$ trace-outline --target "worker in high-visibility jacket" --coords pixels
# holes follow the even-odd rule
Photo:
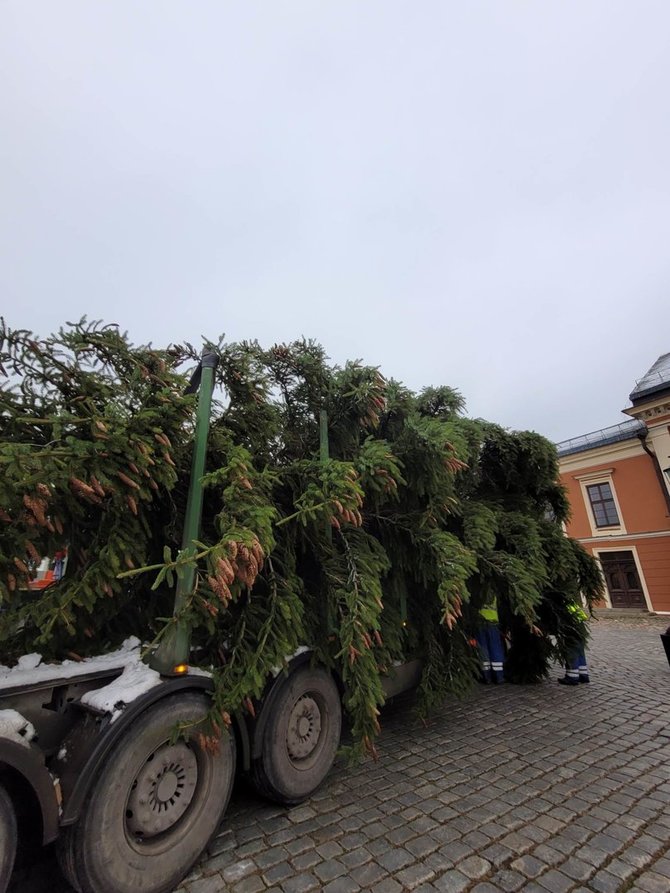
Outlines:
[[[568,685],[576,685],[590,682],[589,672],[585,654],[586,628],[587,615],[580,605],[573,602],[567,606],[578,630],[582,627],[581,642],[573,647],[568,654],[565,672],[565,676],[558,679],[559,684]]]
[[[498,625],[498,613],[495,598],[491,598],[479,611],[479,624],[474,636],[480,649],[483,680],[486,683],[494,682],[498,684],[505,682],[503,669],[504,661],[504,649]]]

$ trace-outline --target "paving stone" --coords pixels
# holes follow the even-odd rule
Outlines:
[[[427,835],[423,835],[410,840],[405,844],[405,848],[417,858],[423,858],[438,849],[439,844],[434,838]]]
[[[327,883],[347,873],[347,867],[340,861],[336,859],[329,859],[317,865],[314,869],[314,873],[323,883]]]
[[[288,820],[294,824],[298,824],[314,818],[317,814],[313,807],[307,806],[300,806],[292,809],[288,814]]]
[[[547,873],[539,877],[535,882],[552,893],[567,893],[574,885],[574,881],[566,875],[555,869],[551,869]]]
[[[606,870],[601,870],[592,877],[589,882],[589,887],[597,893],[617,893],[622,885],[622,879]]]
[[[317,853],[325,859],[334,858],[340,856],[343,852],[342,846],[335,840],[329,840],[317,847]]]
[[[529,878],[535,878],[547,869],[547,864],[534,856],[527,854],[511,862],[510,867],[513,870]]]
[[[360,846],[365,845],[368,841],[367,837],[359,832],[352,832],[344,835],[338,840],[344,851],[351,850]]]
[[[590,846],[603,850],[610,854],[617,854],[622,848],[622,842],[616,838],[604,833],[599,833],[592,837],[589,842]]]
[[[647,893],[667,893],[670,889],[669,878],[654,872],[647,872],[636,879],[636,887]]]
[[[604,820],[590,814],[587,815],[581,816],[576,820],[575,824],[582,826],[593,832],[598,832],[608,825]]]
[[[546,830],[536,826],[526,824],[523,828],[523,834],[535,843],[538,844],[544,842],[552,835]]]
[[[255,857],[254,861],[258,868],[262,870],[269,868],[278,863],[287,859],[289,852],[285,847],[272,847],[262,851]]]
[[[189,893],[220,893],[223,884],[220,875],[217,874],[206,878],[202,878],[186,885]]]
[[[295,871],[294,866],[289,863],[284,861],[273,866],[263,873],[263,878],[267,885],[271,885],[279,883],[289,878]]]
[[[352,869],[364,864],[371,860],[372,856],[365,847],[356,847],[358,848],[342,854],[340,858],[343,864],[347,866],[348,869]]]
[[[611,858],[612,855],[601,849],[593,847],[589,843],[579,848],[579,858],[597,868],[601,866]]]
[[[391,849],[377,857],[377,862],[384,868],[390,872],[398,871],[414,861],[415,857],[409,852],[402,848]]]
[[[472,849],[458,841],[454,841],[439,848],[436,852],[453,864],[472,855]]]
[[[413,890],[417,887],[432,880],[437,873],[431,869],[424,863],[419,863],[410,866],[395,873],[394,876],[406,889]]]
[[[385,835],[388,841],[395,846],[403,846],[408,841],[414,838],[416,834],[407,823],[393,830]]]
[[[222,872],[222,877],[227,884],[233,884],[239,881],[248,875],[256,871],[257,867],[255,862],[251,860],[242,860],[231,865]]]
[[[402,885],[392,878],[388,877],[383,880],[375,884],[371,889],[374,893],[400,893],[402,890]]]
[[[559,834],[552,836],[548,842],[551,847],[561,852],[565,855],[569,855],[575,851],[579,845],[573,838],[566,835],[565,830]]]
[[[461,893],[470,885],[470,879],[458,870],[449,870],[444,874],[433,882],[434,886],[442,893]]]
[[[309,836],[300,836],[286,843],[285,848],[292,857],[308,850],[315,848],[316,844],[313,838]]]
[[[589,829],[587,829],[582,826],[572,823],[561,832],[563,837],[574,841],[578,844],[583,844],[591,837],[592,833]]]
[[[383,878],[387,877],[389,873],[377,863],[373,861],[369,861],[362,865],[349,870],[349,876],[353,878],[359,884],[364,887],[380,882]]]
[[[361,833],[368,839],[374,839],[383,835],[387,832],[387,829],[381,821],[377,821],[364,825],[361,829]]]
[[[467,858],[458,863],[458,870],[464,874],[470,879],[475,880],[485,876],[491,869],[491,863],[479,856],[474,855]]]
[[[490,839],[479,831],[476,830],[464,835],[461,839],[461,842],[465,845],[471,847],[474,851],[488,845]]]
[[[549,865],[557,865],[560,863],[565,861],[565,853],[562,853],[545,844],[542,844],[533,850],[532,855]]]
[[[518,872],[511,870],[500,870],[493,875],[490,880],[493,885],[498,889],[504,891],[504,893],[514,893],[526,884],[526,878]]]
[[[516,832],[512,832],[500,840],[500,843],[518,854],[524,854],[533,848],[534,842],[521,834]]]
[[[247,857],[252,857],[267,848],[269,840],[260,837],[249,841],[237,847],[234,851],[235,861],[239,861]]]
[[[326,884],[323,889],[324,893],[357,893],[361,888],[359,884],[349,877],[339,877]]]
[[[594,866],[575,856],[573,856],[565,862],[560,865],[560,871],[576,881],[586,881],[594,872]]]
[[[446,825],[433,829],[429,832],[429,836],[436,840],[440,844],[448,843],[458,839],[462,836],[460,831],[450,825]]]
[[[288,827],[278,831],[268,837],[265,844],[267,846],[276,846],[288,843],[296,837],[296,829],[293,827]],[[305,823],[304,832],[319,830],[311,823],[312,827],[308,829],[307,827],[307,823]]]
[[[237,841],[235,836],[231,831],[227,831],[213,839],[208,849],[209,856],[214,857],[224,852],[234,849],[237,845]]]
[[[244,879],[232,887],[232,893],[259,893],[261,891],[266,889],[266,885],[259,875],[253,875]]]
[[[385,838],[379,838],[368,843],[367,848],[373,857],[376,858],[388,852],[391,848],[388,842]]]
[[[291,863],[297,872],[303,872],[309,870],[322,861],[316,850],[309,850],[306,852],[302,853],[291,860]]]
[[[316,876],[310,873],[302,873],[288,879],[281,884],[282,890],[286,893],[309,893],[309,891],[322,888],[320,882]]]
[[[219,872],[238,861],[238,860],[235,850],[228,850],[208,859],[206,865],[206,869],[208,873]]]
[[[658,873],[670,878],[670,858],[666,856],[654,863],[653,868],[654,872]]]

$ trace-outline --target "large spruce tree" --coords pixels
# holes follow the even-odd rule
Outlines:
[[[208,453],[204,512],[196,584],[184,609],[201,662],[215,670],[217,713],[253,708],[269,673],[305,642],[316,646],[319,659],[340,673],[356,742],[372,751],[382,701],[381,674],[395,662],[415,655],[425,660],[418,707],[424,715],[450,692],[465,692],[477,675],[477,652],[471,643],[479,607],[495,595],[511,643],[506,670],[513,681],[537,681],[547,674],[552,658],[563,659],[582,631],[566,606],[582,594],[590,605],[602,592],[595,562],[561,530],[569,508],[559,483],[555,448],[543,437],[465,418],[461,396],[449,387],[427,388],[418,395],[359,362],[332,367],[318,344],[303,340],[265,350],[256,343],[213,344],[221,359]],[[116,327],[81,321],[46,339],[2,324],[0,339],[0,651],[6,663],[26,651],[39,650],[52,659],[100,652],[132,632],[152,644],[170,627],[173,585],[186,560],[179,553],[192,450],[195,398],[185,394],[188,369],[197,363],[197,351],[189,344],[166,347],[134,346]],[[68,551],[67,574],[45,590],[28,589],[41,556]],[[329,457],[320,450],[320,421],[326,413]]]

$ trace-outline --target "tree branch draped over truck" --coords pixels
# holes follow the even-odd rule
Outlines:
[[[338,672],[357,745],[372,750],[383,696],[380,677],[398,661],[416,655],[424,661],[418,710],[424,716],[450,692],[463,693],[477,676],[477,653],[471,642],[478,609],[495,593],[503,627],[512,635],[506,670],[515,681],[535,681],[547,674],[551,657],[564,658],[579,633],[567,605],[582,593],[590,604],[602,594],[595,562],[560,527],[568,512],[553,445],[536,433],[507,431],[489,422],[465,418],[461,396],[450,387],[428,388],[417,394],[359,361],[332,367],[319,344],[305,340],[264,349],[254,342],[208,344],[219,356],[220,402],[215,403],[208,448],[202,530],[197,553],[179,551],[191,457],[195,404],[182,371],[197,362],[198,352],[189,344],[157,348],[133,345],[116,327],[83,320],[46,339],[1,325],[0,348],[0,644],[5,662],[35,649],[54,659],[99,652],[133,634],[155,643],[178,621],[192,626],[193,661],[215,671],[214,728],[239,709],[252,712],[270,674],[303,644],[313,646],[321,664]],[[67,573],[44,589],[29,589],[41,557],[67,552]],[[179,617],[171,617],[172,589],[187,564],[197,563],[196,583]],[[320,419],[327,424],[327,457],[320,439]]]

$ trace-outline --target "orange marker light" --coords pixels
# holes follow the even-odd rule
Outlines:
[[[188,664],[177,664],[173,669],[173,673],[176,675],[182,675],[188,673],[189,668]]]

